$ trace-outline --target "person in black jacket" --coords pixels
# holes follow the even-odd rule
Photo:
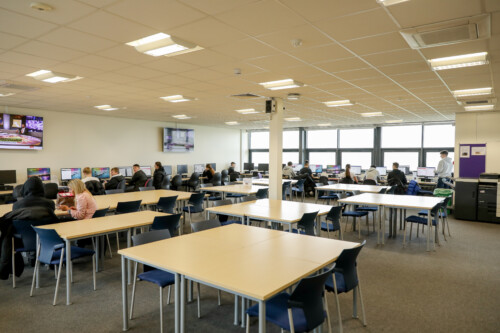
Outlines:
[[[396,193],[400,194],[404,194],[405,192],[404,186],[407,184],[407,180],[405,175],[402,171],[398,169],[399,167],[399,163],[395,162],[393,164],[393,170],[389,173],[387,177],[387,181],[388,185],[393,186],[397,185],[397,189]]]
[[[44,197],[44,193],[45,194],[42,180],[38,177],[31,177],[24,183],[23,188],[23,199],[16,201],[13,205],[13,210],[24,208],[33,207],[44,207],[54,212],[55,208],[55,204],[53,200],[48,199]]]
[[[211,164],[206,164],[206,167],[202,175],[202,177],[206,177],[207,182],[210,182],[213,177],[214,173],[215,175],[215,171],[212,167]]]
[[[230,175],[234,173],[235,173],[235,168],[236,164],[235,162],[231,162],[230,167],[228,169],[228,174]]]
[[[139,165],[134,163],[133,167],[134,173],[132,178],[129,183],[129,187],[127,187],[127,192],[132,191],[139,191],[139,187],[144,187],[145,184],[147,180],[147,177],[145,173],[141,170]]]
[[[161,162],[157,161],[159,162],[155,162],[155,170],[153,176],[153,185],[155,188],[156,189],[160,189],[162,188],[162,184],[164,180],[167,176],[161,163]]]
[[[306,175],[312,176],[312,171],[309,166],[309,161],[305,161],[304,167],[299,171],[299,174],[301,175],[308,174]]]
[[[119,169],[117,167],[113,167],[110,171],[111,176],[110,180],[105,182],[105,188],[106,190],[110,190],[117,189],[118,186],[121,181],[125,179],[125,177],[119,173]]]

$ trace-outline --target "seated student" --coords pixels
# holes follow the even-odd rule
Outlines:
[[[160,189],[162,188],[162,184],[164,180],[167,176],[161,162],[157,161],[154,166],[155,170],[153,176],[153,185],[155,188],[156,189]]]
[[[111,178],[107,181],[106,180],[104,186],[106,190],[110,190],[117,189],[118,186],[121,181],[125,179],[125,177],[124,176],[120,174],[119,170],[117,167],[113,167],[110,171]]]
[[[283,167],[282,174],[282,175],[290,179],[294,178],[296,176],[292,166],[294,164],[290,161]]]
[[[25,182],[23,186],[22,193],[23,199],[16,201],[13,205],[13,210],[31,207],[44,207],[54,212],[55,208],[55,204],[53,200],[48,199],[44,197],[44,189],[42,180],[38,177],[31,177]]]
[[[309,161],[306,160],[304,164],[304,166],[299,172],[300,175],[307,175],[312,176],[312,171],[309,166]]]
[[[235,162],[231,162],[230,167],[228,169],[228,174],[230,175],[234,173],[235,173],[235,168],[236,164]]]
[[[83,175],[82,182],[85,183],[88,181],[92,181],[93,180],[98,182],[100,181],[97,177],[93,177],[92,174],[91,170],[89,167],[85,167],[84,169],[83,167],[82,173]]]
[[[405,192],[404,185],[408,184],[407,183],[407,180],[405,174],[400,170],[399,169],[399,163],[395,162],[394,162],[392,168],[393,166],[393,170],[388,174],[387,179],[387,184],[390,186],[395,186],[396,184],[397,188],[396,193],[399,194],[404,194]]]
[[[127,192],[134,191],[139,191],[139,187],[144,187],[144,186],[147,181],[147,177],[145,173],[141,170],[139,165],[134,163],[133,168],[134,173],[131,180],[129,181],[129,185],[126,190]]]
[[[70,212],[72,218],[77,219],[75,220],[91,219],[97,209],[97,204],[94,198],[90,192],[86,189],[85,185],[80,179],[74,179],[69,182],[68,186],[70,190],[75,196],[75,201],[76,207],[69,207],[65,205],[61,205],[59,209]]]
[[[206,167],[203,173],[202,172],[202,177],[206,177],[206,181],[209,182],[210,182],[213,177],[214,173],[215,175],[215,171],[212,167],[211,164],[206,164]]]
[[[376,169],[376,167],[375,165],[371,165],[369,169],[366,171],[365,175],[364,180],[370,179],[375,181],[377,183],[381,182],[380,181],[379,177],[379,173]]]
[[[358,183],[358,180],[355,174],[351,173],[351,166],[350,164],[346,164],[346,166],[345,171],[339,174],[340,181],[338,182],[343,183]]]

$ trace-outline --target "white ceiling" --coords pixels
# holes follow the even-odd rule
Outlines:
[[[263,128],[267,118],[266,114],[240,115],[233,110],[247,108],[264,109],[264,99],[240,100],[229,96],[234,94],[251,93],[268,97],[284,97],[289,93],[301,93],[300,101],[285,101],[287,117],[301,117],[303,122],[286,124],[292,126],[314,126],[319,123],[330,123],[334,126],[361,125],[400,119],[409,122],[453,120],[456,112],[463,112],[449,90],[488,87],[500,90],[500,0],[414,0],[385,8],[373,0],[149,0],[46,0],[55,10],[48,12],[38,12],[29,7],[31,0],[1,0],[0,5],[0,79],[41,88],[7,97],[0,97],[0,105],[131,118],[171,121],[174,114],[186,114],[194,118],[178,122],[225,126],[224,121],[239,121],[242,128]],[[411,49],[399,33],[401,29],[474,15],[491,12],[492,36],[488,39],[417,50]],[[139,53],[125,43],[159,32],[164,32],[200,45],[204,50],[172,57],[153,57]],[[435,72],[430,69],[426,59],[483,51],[490,52],[490,65]],[[46,69],[85,77],[77,81],[56,84],[42,83],[24,75],[42,69]],[[300,88],[271,92],[257,83],[290,78],[306,84]],[[177,94],[194,97],[196,101],[175,104],[163,101],[158,97]],[[349,98],[357,103],[353,107],[328,108],[321,102]],[[107,104],[124,109],[108,112],[97,110],[92,106]],[[383,111],[384,117],[364,118],[359,113]],[[302,39],[302,47],[293,47],[291,39]],[[233,73],[235,68],[242,70],[240,76]]]

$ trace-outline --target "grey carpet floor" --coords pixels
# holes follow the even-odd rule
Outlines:
[[[500,225],[456,220],[450,218],[451,238],[444,242],[441,234],[441,246],[434,252],[426,252],[425,236],[414,238],[404,249],[402,245],[402,232],[394,239],[387,239],[384,246],[377,246],[375,233],[366,234],[366,227],[362,225],[362,238],[367,240],[367,245],[359,256],[358,265],[366,311],[368,326],[363,328],[360,320],[352,318],[352,294],[340,294],[340,304],[345,332],[500,332]],[[0,282],[0,332],[120,332],[122,327],[120,259],[115,254],[112,259],[106,258],[105,270],[97,274],[97,291],[92,290],[91,263],[87,261],[74,263],[74,283],[72,287],[72,306],[65,306],[65,281],[61,283],[58,306],[51,306],[55,284],[53,271],[41,270],[41,288],[36,290],[33,297],[29,297],[32,270],[29,266],[19,279],[17,289],[12,289],[10,280]],[[199,320],[196,315],[196,301],[187,305],[187,332],[245,332],[242,328],[233,325],[233,296],[223,292],[222,305],[217,306],[217,292],[209,287],[201,286],[202,316]],[[134,318],[130,323],[130,332],[159,332],[159,298],[157,286],[148,283],[138,282]],[[164,305],[165,332],[174,332],[173,318],[174,304]],[[328,294],[333,330],[338,333],[337,312],[333,294]],[[344,240],[358,241],[357,234],[348,230]],[[268,332],[280,332],[274,325],[268,324]],[[252,333],[257,331],[256,322],[252,321]]]

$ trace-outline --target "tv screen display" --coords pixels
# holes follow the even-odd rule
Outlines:
[[[0,170],[0,184],[15,184],[17,181],[16,174],[16,170]]]
[[[28,149],[41,150],[43,147],[43,117],[30,116],[9,114],[5,113],[0,113],[0,149]]]
[[[93,167],[92,170],[92,176],[101,179],[105,179],[110,178],[110,168],[108,167]]]
[[[163,152],[190,152],[194,151],[194,129],[184,129],[168,128],[164,128],[163,137]]]
[[[81,179],[81,168],[61,168],[61,180],[67,181],[68,180],[77,179]]]
[[[140,168],[146,175],[147,176],[151,176],[152,172],[151,174],[151,167],[149,166],[140,166]]]
[[[51,177],[50,176],[50,168],[28,168],[27,170],[27,174],[28,178],[36,176],[41,178],[42,181],[50,181]]]

